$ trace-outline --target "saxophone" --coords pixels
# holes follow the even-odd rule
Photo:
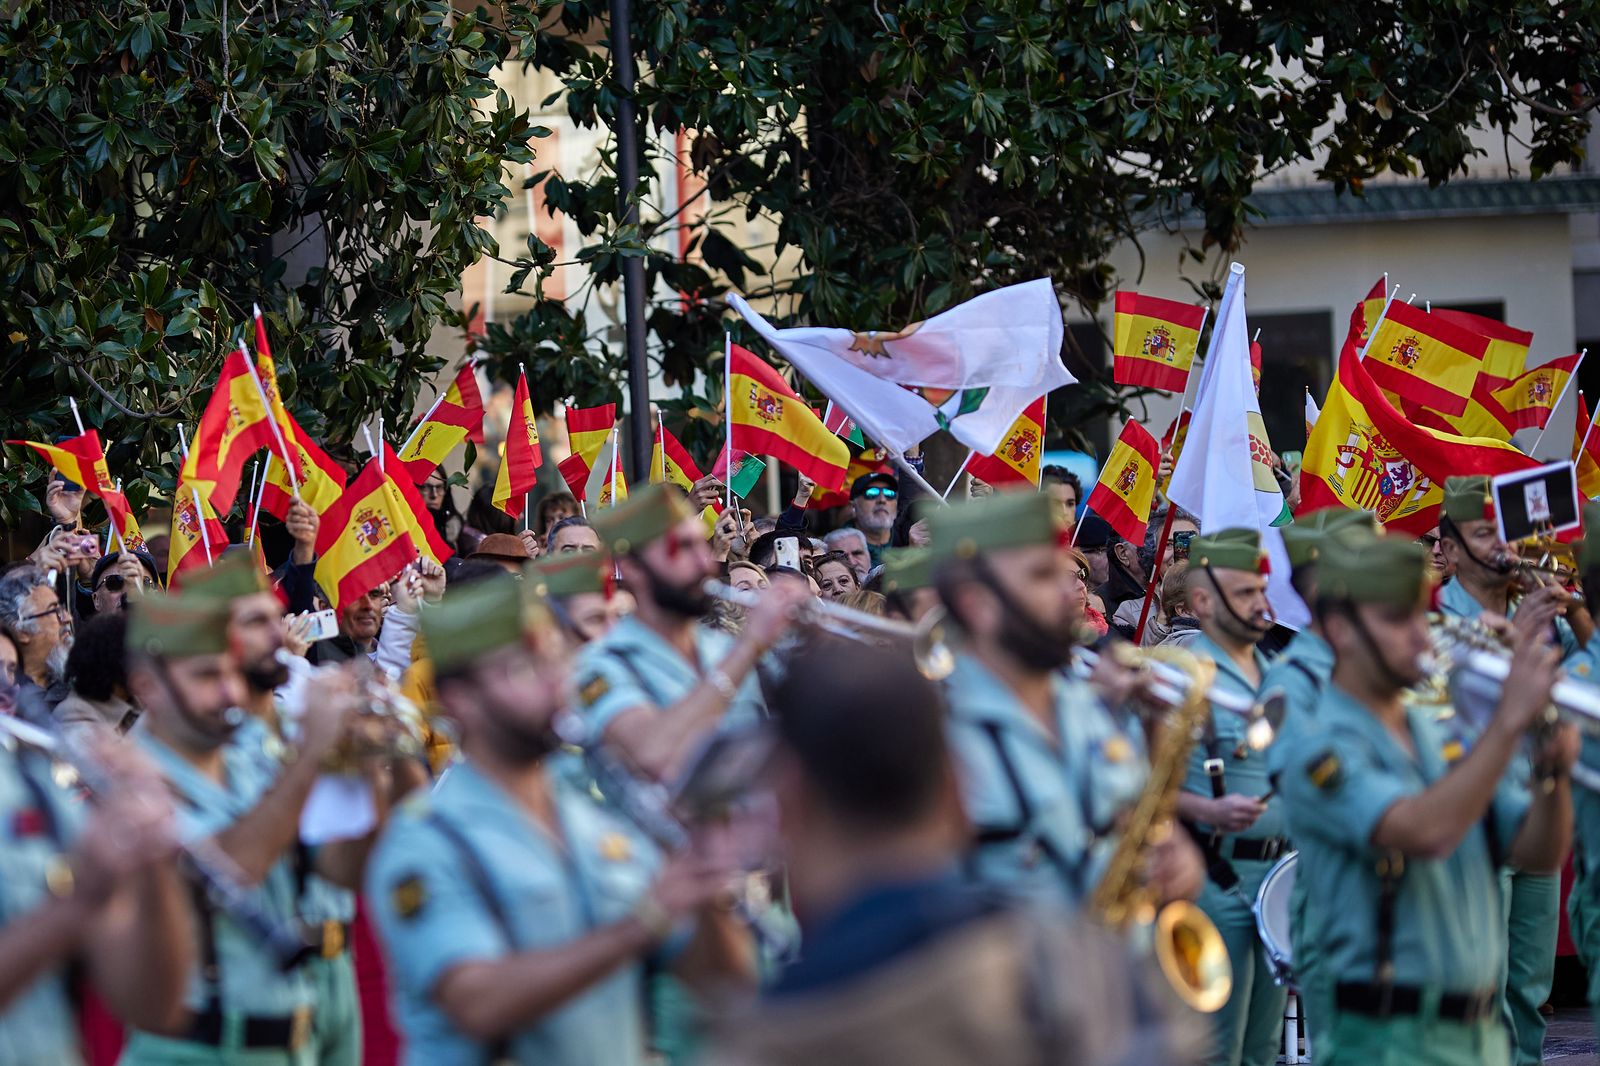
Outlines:
[[[1127,817],[1119,842],[1089,902],[1093,913],[1106,927],[1119,931],[1154,926],[1154,953],[1163,973],[1180,998],[1194,1010],[1210,1013],[1222,1008],[1230,996],[1233,977],[1226,947],[1213,922],[1190,901],[1173,901],[1157,909],[1155,897],[1143,875],[1145,852],[1173,831],[1172,818],[1193,745],[1205,727],[1211,711],[1207,695],[1215,674],[1215,664],[1179,648],[1123,649],[1131,664],[1164,663],[1181,670],[1187,681],[1163,718],[1155,741],[1147,784]]]

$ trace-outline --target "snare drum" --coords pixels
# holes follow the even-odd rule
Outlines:
[[[1297,852],[1291,852],[1274,865],[1261,883],[1253,908],[1256,923],[1268,963],[1278,984],[1293,984],[1292,949],[1290,938],[1290,902],[1297,869]]]

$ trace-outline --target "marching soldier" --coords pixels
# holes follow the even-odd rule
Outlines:
[[[1178,811],[1205,853],[1208,877],[1198,902],[1224,938],[1233,970],[1232,995],[1214,1018],[1216,1044],[1211,1061],[1236,1066],[1268,1066],[1276,1060],[1287,992],[1276,984],[1259,937],[1252,905],[1261,882],[1274,863],[1290,850],[1280,806],[1273,798],[1266,753],[1250,750],[1243,716],[1213,708],[1206,730],[1193,751]],[[1189,651],[1216,664],[1215,686],[1223,692],[1254,699],[1267,665],[1257,646],[1271,628],[1266,595],[1267,557],[1254,530],[1226,529],[1193,540],[1188,573],[1189,604],[1200,624],[1202,634],[1187,646]]]
[[[1573,865],[1575,877],[1567,902],[1571,936],[1588,973],[1588,1001],[1595,1018],[1600,1021],[1600,740],[1585,734],[1575,776],[1573,794],[1575,836]],[[1590,615],[1600,608],[1600,504],[1590,503],[1583,510],[1585,535],[1577,560]],[[1600,685],[1600,659],[1592,644],[1564,663],[1569,675],[1592,685]]]
[[[1552,632],[1565,659],[1576,655],[1594,633],[1588,612],[1572,604],[1564,589],[1554,583],[1543,583],[1518,600],[1511,552],[1498,535],[1488,477],[1453,477],[1446,481],[1440,547],[1456,573],[1441,589],[1437,604],[1442,615],[1472,622],[1487,612],[1510,619],[1513,626],[1532,632]],[[1556,944],[1559,930],[1560,876],[1529,873],[1512,865],[1501,869],[1506,923],[1509,933],[1507,960],[1500,981],[1503,1014],[1512,1039],[1514,1066],[1531,1066],[1540,1062],[1547,1023],[1540,1009],[1548,999],[1554,979]],[[1519,756],[1513,767],[1526,785],[1529,771],[1527,760]]]
[[[439,704],[460,728],[462,758],[429,794],[416,794],[398,807],[371,859],[366,893],[387,952],[409,1061],[417,1066],[506,1060],[547,1066],[642,1063],[645,1055],[644,982],[646,957],[670,954],[686,979],[713,981],[748,977],[748,937],[719,902],[730,875],[728,865],[697,850],[662,860],[651,844],[546,765],[559,743],[554,723],[564,704],[567,675],[562,642],[542,608],[527,602],[514,581],[494,577],[454,591],[420,619],[434,667]]]
[[[1326,1016],[1317,1058],[1327,1066],[1388,1061],[1503,1065],[1511,1060],[1495,984],[1506,953],[1497,866],[1508,860],[1522,869],[1547,873],[1560,867],[1572,828],[1568,772],[1578,751],[1573,729],[1561,726],[1539,754],[1553,784],[1530,797],[1507,771],[1527,732],[1547,706],[1559,655],[1532,632],[1521,633],[1493,721],[1455,765],[1447,765],[1448,741],[1430,708],[1407,706],[1402,694],[1424,678],[1422,659],[1430,644],[1423,611],[1430,590],[1422,546],[1397,538],[1363,537],[1325,543],[1319,561],[1319,617],[1336,662],[1310,728],[1287,738],[1280,784],[1311,892],[1307,936],[1319,943],[1326,977],[1317,987],[1326,999],[1308,1004],[1308,1014]]]
[[[545,599],[570,640],[580,646],[601,638],[624,616],[618,609],[610,561],[600,552],[570,552],[543,557],[527,565],[524,572],[535,593]]]
[[[1140,797],[1148,771],[1143,733],[1131,717],[1112,713],[1092,686],[1065,675],[1080,618],[1070,593],[1074,581],[1050,499],[1035,493],[1005,493],[941,509],[929,517],[937,590],[964,643],[948,683],[951,746],[959,765],[963,800],[976,837],[969,863],[978,880],[1007,891],[1079,906],[1093,890],[1115,845],[1116,819]],[[1192,896],[1200,879],[1198,856],[1180,833],[1157,846],[1150,875],[1164,899]]]

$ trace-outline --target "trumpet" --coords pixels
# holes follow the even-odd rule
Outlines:
[[[1245,741],[1238,754],[1241,758],[1246,751],[1262,751],[1272,743],[1285,715],[1285,702],[1281,693],[1271,693],[1260,702],[1224,690],[1214,682],[1214,672],[1210,677],[1187,669],[1183,660],[1166,654],[1156,655],[1154,649],[1141,649],[1126,645],[1116,645],[1110,652],[1123,666],[1148,672],[1147,693],[1166,710],[1183,707],[1196,695],[1218,710],[1238,716],[1246,721]],[[1072,670],[1076,677],[1087,680],[1101,659],[1099,653],[1087,648],[1075,649]],[[1198,694],[1191,691],[1197,683],[1202,686]]]
[[[1434,676],[1444,675],[1445,688],[1457,713],[1479,732],[1486,726],[1494,711],[1511,668],[1511,653],[1501,638],[1481,622],[1469,622],[1441,614],[1430,619],[1437,651],[1431,665]],[[1600,690],[1562,674],[1551,691],[1551,706],[1546,713],[1547,724],[1566,718],[1586,733],[1600,736]]]
[[[332,772],[353,772],[361,759],[372,757],[399,758],[421,757],[424,751],[426,715],[414,703],[386,684],[369,665],[357,677],[363,703],[361,714],[398,723],[402,728],[377,743],[355,739],[340,745],[325,768]],[[305,683],[322,672],[341,669],[337,665],[312,666],[303,659],[280,648],[276,654],[277,660],[289,669],[290,680],[284,702],[286,716],[292,720],[305,713],[303,694]]]
[[[822,600],[809,600],[800,604],[795,611],[795,621],[848,639],[865,642],[881,637],[907,641],[910,645],[918,670],[930,680],[938,681],[949,677],[955,666],[955,657],[945,637],[944,626],[945,615],[941,607],[932,610],[915,624],[880,617]],[[702,586],[704,592],[715,599],[748,608],[759,602],[758,594],[709,579]]]

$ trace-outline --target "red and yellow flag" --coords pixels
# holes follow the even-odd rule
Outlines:
[[[1157,388],[1168,392],[1183,393],[1195,358],[1207,308],[1127,291],[1118,291],[1115,295],[1114,333],[1114,379],[1117,384]]]
[[[1173,458],[1175,467],[1176,458],[1180,454],[1185,443],[1189,426],[1193,413],[1192,408],[1184,408],[1169,426],[1160,443],[1160,454],[1164,455],[1170,453]],[[1169,487],[1171,479],[1171,471],[1157,488],[1164,495]]]
[[[446,393],[423,418],[401,449],[399,455],[408,475],[415,484],[421,484],[459,444],[468,439],[482,444],[484,408],[477,388],[473,364],[469,362],[458,374]]]
[[[1156,487],[1156,479],[1160,458],[1160,448],[1154,437],[1136,421],[1130,420],[1125,425],[1101,470],[1099,480],[1086,501],[1087,508],[1103,518],[1124,539],[1138,544],[1144,541]]]
[[[1508,441],[1517,427],[1512,417],[1495,397],[1495,392],[1509,385],[1524,372],[1533,334],[1492,319],[1462,311],[1441,308],[1431,311],[1432,316],[1487,338],[1488,344],[1473,391],[1463,416],[1444,416],[1413,404],[1401,407],[1406,414],[1419,420],[1421,424],[1467,436],[1485,436]]]
[[[269,412],[253,377],[244,352],[239,349],[225,359],[212,396],[197,428],[182,470],[182,479],[200,490],[220,513],[231,510],[247,460],[256,451],[274,443]]]
[[[992,485],[1028,483],[1037,488],[1040,478],[1044,435],[1045,397],[1041,397],[1026,407],[1008,431],[999,448],[991,455],[974,455],[967,464],[967,470],[973,477]]]
[[[1363,355],[1366,371],[1378,386],[1446,416],[1461,416],[1465,411],[1489,344],[1488,338],[1434,316],[1410,304],[1397,301],[1390,304],[1386,316],[1374,331]]]
[[[468,429],[467,440],[477,444],[485,443],[483,424],[485,408],[477,383],[474,361],[470,360],[460,370],[445,395],[441,408],[447,418],[455,420],[451,424],[463,425]]]
[[[658,420],[658,430],[653,448],[649,480],[653,482],[665,482],[677,485],[687,492],[704,476],[683,444]]]
[[[558,469],[575,498],[582,500],[593,464],[604,448],[616,422],[616,404],[605,404],[590,408],[567,408],[565,418],[572,453],[558,465]]]
[[[404,521],[405,528],[419,552],[441,565],[455,553],[441,535],[417,488],[406,474],[395,453],[387,443],[383,441],[384,457],[383,469],[395,492],[404,504],[397,516]]]
[[[335,610],[396,577],[404,568],[419,557],[420,550],[409,531],[417,525],[395,480],[386,475],[374,457],[346,488],[338,502],[322,518],[316,546],[318,558],[313,574]]]
[[[1582,353],[1574,354],[1552,360],[1528,370],[1508,384],[1495,390],[1492,395],[1510,419],[1509,426],[1512,430],[1531,428],[1543,429],[1553,409],[1581,362]]]
[[[322,516],[337,502],[346,484],[347,478],[344,469],[323,451],[290,414],[288,439],[292,451],[298,455],[302,472],[299,488],[301,500]],[[286,518],[293,499],[293,489],[282,463],[274,450],[268,457],[261,507],[264,511],[282,520]]]
[[[130,511],[121,513],[113,509],[108,509],[110,521],[116,532],[115,540],[121,548],[131,551],[145,548],[146,544],[140,526]]]
[[[261,381],[262,390],[266,393],[268,409],[281,437],[281,447],[275,447],[280,462],[286,461],[293,464],[293,472],[296,479],[304,477],[300,463],[300,458],[291,444],[290,428],[292,419],[283,402],[278,384],[275,360],[270,349],[263,315],[259,306],[254,306],[254,317],[256,344],[256,369]],[[281,448],[288,448],[287,458],[281,453]]]
[[[132,523],[131,510],[126,497],[116,487],[111,478],[97,430],[88,431],[54,445],[22,440],[6,440],[8,444],[25,446],[34,449],[58,472],[68,480],[101,497],[113,521],[123,530],[123,523]]]
[[[503,454],[493,495],[494,506],[514,517],[523,513],[528,493],[536,481],[536,471],[542,463],[542,452],[525,372],[519,374],[511,418],[508,424]]]
[[[1364,345],[1370,336],[1372,327],[1379,319],[1387,299],[1387,275],[1375,282],[1368,293],[1356,307],[1355,322],[1359,344]]]
[[[1600,434],[1594,431],[1591,415],[1580,391],[1572,449],[1572,460],[1575,465],[1578,489],[1582,499],[1589,500],[1600,496]]]
[[[851,458],[842,489],[825,491],[819,489],[813,493],[807,504],[807,510],[823,510],[846,505],[850,502],[849,489],[856,479],[869,473],[894,472],[892,464],[888,460],[886,451],[879,448],[864,448]]]
[[[773,456],[797,469],[825,492],[842,488],[850,460],[850,450],[843,440],[828,430],[821,417],[765,362],[740,346],[732,345],[729,358],[731,443],[733,450]]]
[[[1367,370],[1374,362],[1356,355],[1353,332],[1344,344],[1338,370],[1306,446],[1302,465],[1300,514],[1309,514],[1333,505],[1373,511],[1381,523],[1408,534],[1421,535],[1437,525],[1446,477],[1457,474],[1497,474],[1536,466],[1537,462],[1503,441],[1449,434],[1418,426],[1404,416],[1388,401]]]
[[[229,543],[227,532],[205,495],[180,477],[174,491],[166,580],[169,588],[177,590],[188,572],[211,565],[220,560]]]

